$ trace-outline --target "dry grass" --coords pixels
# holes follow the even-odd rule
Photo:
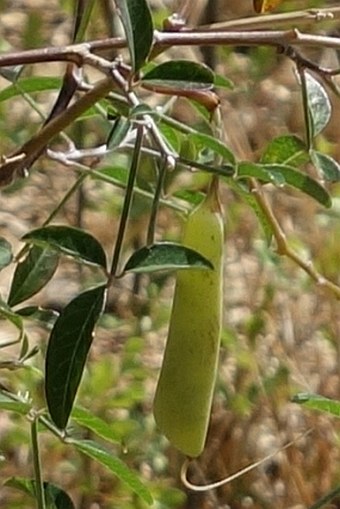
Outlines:
[[[338,421],[334,418],[310,412],[289,401],[296,392],[314,392],[339,400],[339,305],[333,296],[320,289],[293,263],[276,255],[274,246],[266,246],[256,217],[230,190],[225,189],[223,197],[227,220],[225,275],[225,332],[222,346],[218,384],[208,442],[205,452],[189,471],[190,479],[199,484],[225,477],[293,440],[295,444],[279,453],[259,468],[224,487],[204,495],[189,493],[182,509],[232,508],[271,509],[301,509],[310,507],[319,497],[336,486],[339,473]],[[255,160],[263,146],[275,135],[291,132],[303,135],[303,121],[297,83],[290,62],[270,52],[253,51],[224,54],[219,50],[217,69],[235,82],[235,91],[221,94],[225,139],[240,158]],[[148,307],[141,323],[131,310],[129,281],[112,296],[110,307],[117,315],[116,329],[102,331],[92,359],[99,361],[102,354],[109,355],[117,362],[127,340],[138,328],[145,341],[139,361],[149,375],[142,382],[145,396],[138,417],[149,421],[153,392],[166,332],[165,316],[169,309],[172,286],[171,280],[162,288],[155,301],[150,300],[149,284],[143,280],[138,305]],[[339,185],[334,185],[331,190],[335,200],[334,212],[326,212],[303,196],[286,190],[265,189],[276,215],[292,243],[303,256],[312,260],[326,276],[339,283],[338,201]],[[0,233],[17,246],[19,237],[30,228],[39,225],[70,185],[71,171],[45,161],[38,163],[29,184],[13,193],[1,192]],[[9,45],[19,49],[30,44],[26,34],[33,12],[42,27],[39,44],[63,43],[71,21],[55,0],[41,9],[41,2],[27,0],[19,2],[0,2],[5,14],[1,16],[0,29]],[[71,491],[80,508],[115,507],[105,476],[96,483],[97,495],[82,496],[78,490],[77,457],[62,457],[65,453],[54,447],[43,455],[48,475]],[[102,200],[102,207],[84,207],[82,222],[110,248],[112,226],[109,190],[85,185],[86,198],[94,203]],[[13,444],[6,444],[9,430],[18,425],[5,414],[0,415],[0,445],[11,458],[10,464],[1,469],[0,476],[25,475],[28,468],[28,445],[16,437]],[[78,272],[66,265],[37,301],[64,304],[79,287]],[[2,109],[0,120],[1,132],[10,123],[11,132],[18,125],[20,131],[0,144],[3,151],[28,134],[23,122],[28,112],[20,100],[15,116],[10,116],[8,106]],[[334,112],[331,125],[319,143],[339,158],[339,100],[334,98]],[[168,466],[159,477],[179,486],[178,469],[182,459],[170,448],[167,452]],[[221,19],[250,13],[250,2],[219,2]],[[78,204],[73,200],[58,219],[75,224]],[[149,477],[157,481],[158,474],[150,455],[145,454],[141,464],[150,468]],[[5,491],[0,497],[0,507],[18,507],[9,492]],[[1,293],[7,294],[11,273],[10,269],[1,275]],[[140,220],[130,236],[130,242],[137,241],[144,223]],[[177,229],[166,224],[170,216],[164,211],[164,232]],[[43,332],[34,332],[37,341],[45,340]],[[157,442],[157,431],[152,427],[152,443]],[[328,508],[340,507],[340,500],[334,500]],[[201,58],[196,50],[184,55]],[[130,383],[122,372],[122,385]],[[291,2],[297,8],[305,2]],[[12,373],[9,379],[15,386],[15,379]],[[0,379],[9,382],[5,373]],[[308,429],[312,432],[299,439]],[[86,475],[84,464],[80,475]],[[330,56],[319,54],[320,59]]]

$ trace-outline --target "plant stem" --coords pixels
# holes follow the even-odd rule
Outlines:
[[[142,143],[144,134],[144,126],[140,124],[137,127],[137,133],[134,150],[132,157],[124,202],[119,226],[113,256],[110,274],[116,277],[120,255],[128,218],[132,201],[135,181],[140,159]]]
[[[154,243],[157,214],[159,208],[159,204],[163,187],[164,178],[167,170],[168,169],[167,158],[164,158],[162,163],[159,166],[158,177],[151,210],[148,228],[147,235],[147,244],[148,246]]]
[[[110,76],[101,81],[77,101],[64,111],[42,127],[40,131],[15,152],[12,156],[5,158],[3,164],[0,164],[0,185],[7,184],[11,182],[15,173],[24,171],[39,154],[57,134],[65,128],[98,101],[107,95],[114,86],[114,82]]]
[[[33,462],[35,477],[35,481],[37,504],[37,509],[46,509],[45,496],[44,492],[44,488],[41,469],[40,456],[38,439],[37,426],[38,418],[34,415],[31,425],[31,438],[32,446]]]
[[[271,227],[277,246],[277,253],[281,256],[285,256],[290,259],[312,278],[311,279],[319,286],[325,288],[334,294],[338,300],[340,298],[340,287],[320,274],[316,269],[311,261],[302,259],[288,244],[285,234],[282,229],[272,210],[264,196],[259,184],[252,178],[251,183],[252,190],[258,203],[266,217]]]

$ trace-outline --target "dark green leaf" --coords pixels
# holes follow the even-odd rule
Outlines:
[[[144,247],[133,253],[127,262],[124,268],[124,273],[129,272],[152,272],[164,270],[173,270],[193,268],[206,269],[213,269],[211,262],[205,258],[199,253],[191,249],[179,244],[168,242],[164,242]]]
[[[0,236],[0,270],[10,264],[13,258],[12,248],[10,243],[4,238]]]
[[[294,168],[286,165],[263,165],[246,162],[239,163],[237,174],[239,178],[250,177],[256,178],[262,182],[275,184],[281,187],[285,184],[289,185],[305,193],[327,208],[331,207],[331,198],[325,189],[315,180],[308,175],[298,171]]]
[[[307,149],[305,143],[299,138],[293,135],[285,135],[272,139],[267,146],[261,158],[261,163],[266,164],[284,164],[296,167],[306,163],[309,159]]]
[[[103,308],[105,293],[105,286],[100,286],[80,294],[66,306],[56,321],[49,340],[46,356],[45,389],[47,404],[53,422],[61,429],[65,429],[82,375],[88,352],[92,343],[94,332],[94,328]]]
[[[58,487],[48,482],[43,482],[46,504],[46,509],[76,509],[71,499],[67,493]],[[36,499],[36,481],[32,479],[21,478],[17,477],[14,477],[7,480],[4,485],[18,490]]]
[[[16,84],[10,86],[0,91],[0,102],[7,100],[13,97],[22,95],[24,93],[31,93],[44,91],[51,90],[58,90],[61,86],[63,81],[59,78],[49,77],[32,77],[28,78],[23,78]]]
[[[38,244],[47,244],[53,248],[59,250],[68,255],[79,259],[86,263],[98,265],[106,269],[106,255],[100,243],[90,234],[81,229],[60,225],[52,225],[34,230],[23,236],[22,240]]]
[[[301,404],[306,407],[311,409],[316,410],[333,415],[340,418],[340,401],[330,399],[316,394],[306,393],[299,393],[292,398],[293,402]]]
[[[205,65],[188,60],[170,60],[159,65],[144,75],[142,82],[150,86],[155,86],[159,89],[164,88],[170,88],[192,90],[208,90],[212,88],[214,84],[214,73]]]
[[[310,154],[312,162],[326,180],[332,182],[336,182],[340,181],[340,167],[339,163],[329,156],[325,154],[321,153],[317,151],[311,150]]]
[[[130,121],[122,117],[118,117],[115,121],[112,128],[107,140],[106,144],[109,149],[113,149],[121,145],[128,133],[131,125]]]
[[[9,411],[20,414],[20,415],[24,415],[28,414],[31,409],[31,408],[30,404],[23,401],[15,401],[5,395],[0,393],[0,409],[3,410]]]
[[[308,107],[311,119],[312,135],[314,137],[318,135],[327,125],[331,117],[332,107],[328,95],[323,85],[312,76],[309,72],[305,72],[305,74],[307,93]]]
[[[59,259],[59,255],[56,251],[46,247],[32,246],[24,260],[17,265],[12,282],[8,299],[8,303],[10,306],[14,306],[39,292],[53,276],[57,268]]]
[[[121,443],[121,438],[119,435],[115,434],[111,426],[106,422],[88,410],[80,407],[75,407],[72,412],[71,416],[73,421],[74,421],[79,425],[84,427],[95,433],[100,437],[110,442],[117,443]]]
[[[124,29],[130,54],[132,70],[136,73],[144,64],[149,54],[153,39],[153,26],[151,14],[146,0],[115,0]]]
[[[113,455],[99,444],[91,440],[81,440],[69,439],[68,442],[74,445],[80,451],[84,454],[95,460],[106,467],[122,481],[135,493],[150,505],[154,502],[149,491],[134,472],[129,469],[121,460]]]

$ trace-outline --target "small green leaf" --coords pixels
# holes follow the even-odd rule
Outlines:
[[[109,469],[114,474],[134,492],[148,504],[150,505],[154,502],[149,491],[136,474],[132,471],[118,458],[112,455],[109,451],[99,444],[91,440],[82,440],[68,439],[68,443],[73,444],[79,451],[98,462]]]
[[[193,268],[206,269],[213,269],[212,263],[199,253],[191,249],[179,244],[168,242],[164,242],[144,247],[133,253],[125,265],[123,273],[130,272],[152,272],[164,270],[173,270]]]
[[[88,0],[84,3],[82,0],[78,0],[77,3],[75,20],[74,21],[74,26],[73,43],[78,43],[83,41],[84,39],[87,28],[91,19],[91,15],[95,4],[95,0]]]
[[[320,152],[313,150],[310,151],[311,160],[317,169],[327,181],[332,182],[336,182],[340,181],[340,167],[339,163],[329,156]]]
[[[54,324],[60,313],[52,309],[46,309],[39,306],[27,306],[16,310],[16,313],[22,317],[38,321],[39,323],[43,325],[47,328],[51,328]]]
[[[62,81],[60,78],[48,77],[39,77],[22,78],[17,84],[11,85],[4,89],[0,91],[0,102],[5,101],[14,97],[20,96],[24,93],[30,93],[46,91],[53,90],[57,90],[62,86]]]
[[[316,394],[306,393],[299,393],[292,397],[292,401],[295,403],[301,404],[304,406],[311,409],[316,410],[333,415],[340,418],[340,401],[330,399]]]
[[[51,417],[54,423],[61,429],[65,429],[82,375],[88,352],[92,343],[96,323],[102,311],[105,297],[105,286],[99,286],[80,294],[67,305],[58,318],[51,333],[46,353],[45,386],[46,400]]]
[[[300,166],[309,160],[307,149],[305,144],[299,137],[292,135],[285,135],[275,138],[270,141],[261,157],[261,163],[266,164],[284,164],[296,167]]]
[[[161,64],[154,68],[143,76],[142,82],[150,86],[155,86],[159,89],[164,88],[169,88],[191,90],[208,90],[212,88],[214,84],[214,73],[205,65],[188,60],[171,60]]]
[[[101,438],[110,442],[117,443],[121,443],[121,437],[114,433],[112,427],[106,422],[88,410],[77,406],[73,409],[71,417],[73,421],[74,421],[79,425],[86,428],[95,433]]]
[[[286,165],[278,165],[274,164],[270,165],[262,165],[249,162],[241,162],[238,166],[237,174],[239,178],[250,177],[256,178],[263,182],[275,184],[281,187],[285,184],[289,185],[303,192],[311,197],[327,208],[331,207],[331,198],[327,191],[315,180],[308,175],[298,171],[294,168]]]
[[[0,270],[9,265],[11,262],[13,258],[12,248],[10,243],[4,238],[0,236]]]
[[[86,263],[98,265],[106,269],[106,255],[99,241],[90,234],[80,229],[61,225],[52,225],[37,229],[31,231],[22,237],[22,240],[33,243],[46,245],[47,244],[53,248],[59,250],[65,254],[81,260]]]
[[[17,265],[12,282],[8,299],[8,303],[10,306],[14,306],[36,294],[44,287],[54,274],[57,268],[59,259],[59,255],[56,251],[49,248],[37,246],[32,246],[24,260]]]
[[[273,236],[273,229],[271,224],[268,220],[267,215],[263,211],[255,197],[253,193],[242,184],[242,182],[239,182],[234,179],[227,178],[229,185],[253,210],[262,228],[267,243],[269,246]]]
[[[153,40],[153,26],[151,14],[146,0],[115,0],[124,29],[130,54],[132,70],[136,73],[144,64],[149,54]]]
[[[71,499],[67,493],[58,487],[53,484],[46,482],[43,483],[46,505],[46,509],[76,509]],[[36,499],[36,481],[32,479],[21,478],[17,477],[14,477],[7,480],[4,485],[18,490]]]
[[[188,139],[192,141],[196,146],[197,150],[208,149],[219,155],[228,162],[233,165],[235,164],[235,156],[227,146],[222,142],[216,138],[210,135],[203,133],[197,132],[188,133]]]
[[[224,76],[220,74],[216,74],[215,72],[214,81],[214,86],[218,88],[224,88],[230,90],[234,89],[234,85],[232,81]]]
[[[0,299],[0,317],[2,317],[10,322],[18,329],[19,333],[18,338],[14,340],[10,340],[9,342],[0,344],[0,348],[13,344],[18,343],[24,339],[25,335],[24,327],[22,318],[17,314],[9,307],[7,303],[6,303]]]
[[[318,135],[327,125],[331,117],[332,110],[330,101],[327,93],[324,87],[309,72],[305,72],[308,107],[311,119],[312,135],[314,137]]]
[[[18,79],[24,68],[24,65],[12,65],[14,66],[10,66],[2,67],[0,70],[0,76],[13,83],[15,83]]]
[[[3,410],[9,411],[20,414],[20,415],[24,415],[28,414],[31,409],[31,408],[30,404],[23,401],[17,401],[13,400],[5,395],[5,394],[0,393],[0,409]]]

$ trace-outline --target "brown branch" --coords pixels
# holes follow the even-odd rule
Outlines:
[[[337,299],[340,299],[340,287],[319,273],[311,261],[302,259],[297,252],[289,246],[286,236],[266,199],[260,186],[254,179],[251,179],[251,187],[256,199],[271,227],[276,243],[278,255],[285,256],[290,259],[306,273],[310,276],[310,277],[318,286],[326,289],[336,296]]]
[[[16,174],[24,175],[31,163],[53,138],[98,101],[107,95],[114,87],[115,83],[111,77],[107,77],[94,86],[93,88],[60,114],[52,119],[49,123],[42,127],[40,131],[28,141],[24,145],[8,158],[3,158],[3,162],[0,166],[0,186],[4,186],[11,183]]]
[[[228,32],[224,31],[203,31],[194,29],[189,31],[169,32],[154,31],[154,51],[160,51],[172,46],[201,46],[212,45],[245,46],[258,46],[262,45],[279,47],[294,46],[340,48],[340,38],[321,35],[313,35],[301,32],[296,29],[284,30],[264,30]],[[109,38],[57,48],[49,47],[0,55],[0,67],[46,62],[63,61],[72,62],[79,66],[87,64],[101,68],[106,68],[109,63],[106,59],[100,59],[91,53],[113,48],[120,49],[126,47],[126,41],[122,38]]]

